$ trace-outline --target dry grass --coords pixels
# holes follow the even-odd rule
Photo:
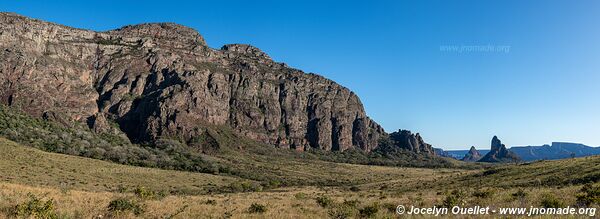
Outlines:
[[[207,174],[164,170],[121,165],[104,161],[74,156],[45,152],[35,149],[19,145],[11,141],[0,138],[0,176],[0,181],[19,184],[60,188],[64,190],[115,191],[124,188],[129,189],[141,186],[154,190],[178,193],[197,194],[206,193],[209,189],[229,184],[241,180],[237,178]]]
[[[234,177],[153,169],[120,165],[97,160],[44,152],[23,146],[0,138],[0,218],[8,217],[17,204],[26,202],[30,193],[44,200],[54,199],[54,211],[62,218],[170,218],[261,218],[328,218],[335,214],[356,218],[361,217],[359,210],[371,206],[377,206],[372,218],[395,218],[394,206],[401,204],[408,206],[429,207],[442,204],[453,190],[460,189],[464,195],[460,200],[467,206],[518,207],[540,206],[543,196],[549,194],[559,198],[566,205],[573,206],[581,185],[563,184],[559,186],[545,186],[529,182],[555,177],[563,178],[571,174],[573,179],[583,175],[598,175],[598,157],[534,163],[526,165],[497,166],[492,174],[483,174],[486,170],[403,168],[342,164],[319,161],[306,161],[274,159],[271,169],[295,180],[314,178],[316,182],[348,183],[342,186],[295,186],[278,188],[260,192],[215,194],[207,192],[213,188],[247,180]],[[108,210],[109,203],[119,197],[139,202],[145,211],[138,215],[128,212],[117,214]],[[133,188],[142,186],[151,191],[168,191],[167,195],[145,198],[131,192]],[[322,207],[316,201],[316,197],[327,197],[334,201],[330,206]],[[253,213],[248,210],[252,204],[266,207],[266,213]],[[256,163],[257,173],[261,173],[260,168],[269,164],[261,160]],[[513,196],[520,188],[528,194],[522,198]],[[487,190],[487,195],[483,196],[475,194]],[[127,191],[118,191],[120,187],[130,189]]]
[[[129,218],[166,218],[175,214],[175,218],[328,218],[338,207],[320,207],[314,199],[321,196],[331,197],[338,206],[348,199],[357,201],[356,207],[352,207],[353,217],[359,217],[358,210],[374,203],[379,203],[379,211],[372,217],[377,218],[392,218],[396,217],[395,213],[385,208],[386,204],[394,206],[399,204],[421,206],[433,206],[441,203],[446,195],[428,191],[407,193],[396,196],[390,196],[372,195],[373,191],[351,192],[328,188],[322,189],[313,187],[299,188],[288,188],[278,191],[194,196],[168,196],[158,200],[141,200],[146,209],[143,214],[137,216],[132,213],[127,213],[116,215],[107,210],[108,203],[119,197],[131,197],[135,195],[128,193],[94,192],[79,191],[75,190],[64,192],[58,189],[27,186],[0,182],[0,217],[6,217],[8,210],[17,203],[25,202],[29,193],[55,201],[58,214],[68,218],[95,218],[106,217]],[[520,207],[539,206],[542,195],[550,193],[560,198],[566,205],[575,202],[574,195],[580,187],[573,186],[558,189],[546,188],[528,190],[525,199],[519,199],[512,196],[516,189],[495,189],[492,196],[484,198],[473,197],[468,190],[466,199],[467,205],[477,205],[497,207],[503,206]],[[263,213],[251,213],[247,210],[252,203],[257,203],[266,206],[267,211]]]

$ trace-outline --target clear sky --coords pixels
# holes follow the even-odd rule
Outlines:
[[[568,141],[600,146],[600,1],[545,0],[469,1],[425,0],[403,1],[197,1],[66,1],[6,1],[0,1],[0,10],[86,29],[107,30],[130,24],[150,22],[174,22],[195,28],[203,35],[210,46],[216,49],[227,43],[245,43],[257,46],[276,60],[308,72],[314,72],[332,79],[356,92],[361,98],[369,116],[378,122],[389,132],[399,129],[408,129],[421,134],[427,142],[445,149],[467,149],[472,145],[481,148],[488,148],[493,135],[498,135],[506,145],[539,145],[556,141]]]

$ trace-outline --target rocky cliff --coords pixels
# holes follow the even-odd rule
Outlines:
[[[479,161],[482,157],[482,156],[478,150],[473,146],[472,146],[469,151],[462,159],[462,161],[470,162],[474,162]]]
[[[419,133],[414,134],[407,130],[399,130],[388,135],[391,140],[393,146],[411,151],[419,154],[436,155],[434,148],[423,140]]]
[[[496,136],[494,136],[491,142],[491,151],[487,153],[484,157],[479,160],[479,162],[516,162],[521,160],[518,155],[511,151],[507,149],[505,145],[501,143],[500,139]]]
[[[360,100],[352,91],[319,75],[305,73],[274,61],[262,51],[249,45],[231,44],[218,49],[209,48],[200,34],[192,29],[172,23],[141,24],[104,32],[77,29],[6,13],[0,13],[0,99],[0,103],[20,109],[32,115],[60,121],[73,121],[84,122],[98,132],[116,129],[123,132],[134,142],[150,142],[163,137],[180,139],[188,143],[209,132],[211,127],[226,126],[247,137],[284,148],[303,150],[314,148],[340,151],[353,148],[369,151],[377,147],[379,136],[385,134],[380,126],[367,117]]]

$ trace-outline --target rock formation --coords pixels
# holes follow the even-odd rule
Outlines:
[[[494,136],[491,142],[491,151],[487,153],[484,157],[479,160],[479,162],[516,162],[522,160],[515,153],[507,149],[505,145],[501,143],[497,136]]]
[[[427,154],[431,155],[435,155],[434,148],[429,144],[425,143],[419,133],[414,134],[407,130],[400,130],[389,134],[389,136],[395,146],[401,148],[417,153]]]
[[[448,152],[443,150],[444,149],[438,148],[433,148],[434,152],[435,155],[437,156],[444,157],[453,158]]]
[[[316,74],[308,74],[274,61],[259,49],[249,45],[231,44],[218,49],[209,48],[200,34],[192,29],[172,23],[159,23],[135,25],[104,32],[77,29],[6,13],[0,13],[0,103],[21,109],[31,115],[87,123],[95,131],[111,130],[110,124],[116,124],[133,142],[151,142],[163,137],[174,138],[187,142],[215,127],[229,127],[240,134],[265,143],[298,150],[313,148],[342,151],[353,147],[368,151],[377,147],[379,136],[385,134],[382,128],[368,117],[357,95],[343,86]],[[417,134],[402,141],[413,151],[432,151]]]
[[[462,161],[470,162],[474,162],[479,161],[482,157],[482,156],[479,152],[474,146],[472,146],[469,151],[462,159]]]

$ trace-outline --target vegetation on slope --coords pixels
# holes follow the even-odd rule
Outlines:
[[[453,161],[446,158],[433,157],[401,149],[387,150],[378,149],[371,154],[356,150],[337,152],[314,150],[304,153],[262,144],[237,135],[229,127],[215,126],[207,126],[205,134],[186,144],[176,139],[159,139],[154,145],[140,145],[130,143],[124,135],[109,133],[95,133],[82,124],[71,123],[63,124],[43,119],[34,118],[11,108],[0,105],[0,135],[14,141],[46,151],[86,157],[110,161],[122,164],[166,169],[190,171],[241,177],[249,180],[262,181],[264,187],[299,185],[350,185],[376,181],[368,177],[359,181],[347,179],[347,175],[356,170],[344,165],[338,165],[330,162],[410,167],[461,168],[479,168],[479,165]],[[313,177],[317,173],[334,176],[329,178]],[[308,175],[298,173],[297,169],[305,169]]]
[[[501,165],[486,169],[480,172],[462,177],[457,180],[462,184],[467,185],[506,187],[543,186],[551,187],[554,186],[577,185],[600,182],[600,156],[592,156],[590,157],[576,158],[551,161],[538,161],[530,163],[525,163],[517,165]]]
[[[163,170],[154,168],[147,168],[123,165],[104,161],[74,156],[45,152],[32,148],[23,146],[0,137],[0,181],[4,182],[38,186],[44,186],[69,190],[104,191],[132,191],[136,188],[146,188],[158,192],[163,192],[167,194],[202,194],[220,191],[230,185],[243,182],[254,183],[250,181],[224,176],[219,176],[210,174]]]
[[[72,123],[65,125],[51,121],[32,117],[9,107],[0,105],[0,135],[16,142],[46,151],[111,161],[122,164],[169,169],[184,170],[209,173],[218,172],[219,167],[215,164],[202,159],[202,154],[189,149],[183,145],[171,140],[165,139],[160,141],[154,146],[135,145],[130,143],[126,137],[116,134],[106,133],[96,134],[82,124]]]

